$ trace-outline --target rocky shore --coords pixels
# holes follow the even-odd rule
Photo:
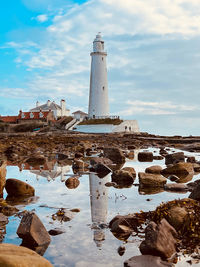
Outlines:
[[[101,179],[111,172],[111,181],[104,186],[119,188],[126,188],[136,185],[141,194],[152,194],[163,191],[170,192],[190,192],[189,198],[175,200],[161,204],[153,211],[137,213],[132,213],[130,208],[130,214],[124,216],[118,215],[112,219],[109,225],[111,231],[116,238],[126,241],[132,235],[139,235],[144,237],[140,245],[141,256],[136,256],[124,262],[124,266],[147,266],[148,261],[154,266],[174,266],[177,260],[178,255],[186,253],[191,256],[191,260],[200,258],[197,248],[200,242],[200,180],[192,181],[193,176],[200,172],[200,162],[193,156],[187,156],[184,152],[200,152],[200,137],[186,137],[176,136],[170,137],[151,135],[146,133],[136,134],[121,133],[117,134],[90,134],[58,131],[54,132],[36,133],[0,134],[0,213],[1,243],[5,235],[5,228],[10,216],[15,215],[22,219],[16,233],[22,240],[22,246],[18,247],[13,245],[5,244],[0,244],[0,266],[18,266],[18,262],[24,262],[22,266],[30,266],[34,261],[36,266],[52,266],[50,262],[38,255],[43,255],[46,248],[51,241],[50,235],[62,234],[59,229],[53,229],[48,233],[38,216],[34,212],[20,211],[15,204],[21,201],[34,201],[35,191],[31,185],[14,178],[6,178],[6,164],[28,164],[33,167],[42,165],[54,158],[61,166],[66,164],[71,165],[75,176],[67,178],[64,184],[69,188],[75,188],[79,186],[81,174],[95,172]],[[149,162],[149,167],[143,172],[136,173],[135,168],[123,166],[127,159],[134,159],[136,150],[140,151],[137,156],[139,162]],[[61,209],[51,217],[55,220],[66,221],[73,219],[78,210],[69,210]],[[154,161],[165,160],[165,168],[152,163]],[[159,155],[150,152],[147,148],[155,148],[159,150]],[[15,265],[10,264],[10,254],[14,257]],[[5,200],[3,192],[4,188],[8,194]],[[120,247],[118,252],[124,254],[124,248]],[[138,176],[138,184],[134,182]],[[169,147],[173,149],[169,154]],[[174,151],[179,148],[179,152]]]

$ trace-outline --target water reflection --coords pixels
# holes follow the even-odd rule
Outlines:
[[[89,174],[90,194],[90,195],[91,217],[93,225],[94,233],[94,242],[96,243],[97,247],[101,247],[102,243],[105,239],[105,233],[103,228],[103,224],[105,224],[107,220],[108,208],[108,187],[105,186],[105,182],[106,184],[110,179],[110,175],[107,175],[103,178],[99,178],[95,173],[91,173]],[[100,225],[102,225],[102,229],[101,227]]]

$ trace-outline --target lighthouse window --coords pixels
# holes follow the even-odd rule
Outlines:
[[[104,85],[102,89],[104,90],[105,89]]]
[[[104,60],[103,56],[102,58],[102,62]]]

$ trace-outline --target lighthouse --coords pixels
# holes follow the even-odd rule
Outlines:
[[[108,92],[108,88],[107,71],[106,60],[107,54],[104,50],[104,41],[103,41],[100,33],[99,32],[93,42],[93,52],[89,55],[91,55],[91,63],[90,84],[89,104],[88,113],[88,117],[91,118],[102,118],[109,117],[109,113]]]

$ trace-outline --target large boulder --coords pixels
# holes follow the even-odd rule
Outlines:
[[[192,163],[178,162],[180,163],[175,164],[172,166],[170,166],[162,170],[161,173],[166,176],[167,174],[167,176],[173,174],[179,176],[177,177],[181,176],[194,175],[194,169]]]
[[[32,166],[44,165],[46,161],[45,157],[42,155],[34,155],[30,157],[26,160],[26,164],[27,163]]]
[[[7,174],[6,165],[7,167],[6,161],[0,161],[0,198],[4,197],[3,196],[3,190],[5,186],[6,180],[6,172]]]
[[[109,167],[104,164],[100,163],[99,163],[95,165],[89,170],[96,172],[99,178],[103,178],[107,175],[112,171]]]
[[[162,170],[162,167],[158,165],[153,165],[155,166],[151,166],[145,169],[145,172],[148,173],[156,174],[160,174]]]
[[[94,157],[90,159],[90,164],[93,166],[99,164],[103,164],[108,166],[113,164],[112,160],[108,159],[110,158],[98,157]]]
[[[144,186],[149,187],[163,187],[164,185],[167,181],[167,179],[161,175],[159,174],[155,174],[139,172],[138,174],[139,178],[139,182],[141,186],[146,187]]]
[[[121,149],[114,147],[105,147],[104,149],[104,153],[105,157],[106,157],[113,161],[114,163],[119,164],[123,164],[125,161],[125,157]]]
[[[186,221],[188,217],[188,213],[186,209],[185,208],[185,207],[174,206],[168,209],[170,210],[167,211],[168,215],[168,219],[167,220],[170,224],[171,225],[178,231],[183,225]]]
[[[51,240],[50,236],[42,223],[39,218],[36,214],[31,212],[27,212],[22,218],[22,219],[18,228],[17,231],[18,236],[23,239],[23,240],[22,244],[25,246],[32,247],[36,247],[45,245],[50,243],[52,241]]]
[[[171,257],[176,251],[176,241],[175,237],[177,236],[177,233],[175,229],[164,219],[163,218],[158,226],[155,222],[151,221],[145,230],[145,239],[140,245],[140,250],[142,254],[149,255],[159,256],[162,258],[166,259]]]
[[[129,259],[124,262],[124,267],[170,267],[175,266],[171,263],[169,263],[167,262],[162,260],[160,257],[148,255],[141,255],[139,256],[135,256]]]
[[[30,185],[24,182],[17,179],[7,179],[6,182],[5,188],[8,194],[8,196],[12,197],[25,196],[33,196],[35,193],[35,189]]]
[[[138,155],[138,161],[143,162],[152,162],[153,160],[153,153],[151,152],[139,152]]]
[[[179,162],[183,162],[185,161],[185,157],[183,152],[178,152],[170,154],[169,154],[165,156],[165,164],[167,165],[171,164],[175,164]]]
[[[3,243],[5,244],[0,244],[0,266],[9,267],[25,267],[29,266],[40,267],[53,267],[53,266],[49,261],[42,257],[37,253],[30,249],[24,247],[11,244],[9,244]]]
[[[123,170],[117,170],[113,172],[111,176],[112,182],[115,182],[120,188],[125,187],[131,187],[134,181],[135,177],[130,172]]]
[[[124,171],[126,171],[130,173],[133,177],[134,178],[136,178],[136,172],[134,168],[132,167],[125,167],[121,169]]]

